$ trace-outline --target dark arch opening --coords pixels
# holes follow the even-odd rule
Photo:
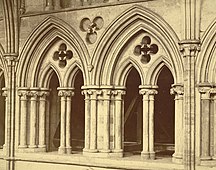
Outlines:
[[[140,154],[142,146],[142,98],[140,94],[139,96],[139,85],[141,85],[141,80],[139,74],[135,68],[132,68],[127,78],[126,85],[126,94],[124,100],[124,151],[131,154]]]
[[[5,98],[2,94],[3,92],[2,88],[5,87],[5,80],[3,75],[4,74],[0,75],[0,93],[1,91],[0,100],[0,149],[2,149],[5,142]]]
[[[74,87],[74,91],[75,93],[73,97],[72,98],[71,120],[71,129],[72,147],[73,151],[82,151],[83,147],[84,149],[85,125],[85,110],[84,97],[81,93],[81,88],[84,84],[82,72],[83,71],[79,70],[75,78]]]
[[[51,151],[57,151],[60,144],[60,100],[58,96],[58,92],[57,89],[59,86],[59,81],[57,76],[55,72],[54,72],[50,80],[49,87],[51,90],[50,94],[48,98],[49,104],[49,115],[47,115],[47,120],[49,127],[49,132],[48,137],[49,135],[48,150]]]
[[[169,69],[165,66],[162,69],[157,81],[158,89],[158,93],[155,97],[155,109],[154,122],[155,126],[154,131],[155,136],[154,134],[155,147],[156,155],[161,156],[170,156],[173,154],[174,150],[174,141],[175,123],[174,125],[175,119],[175,109],[174,96],[170,94],[170,90],[171,86],[174,82],[172,74]]]

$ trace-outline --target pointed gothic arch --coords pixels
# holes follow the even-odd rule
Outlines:
[[[183,62],[178,49],[178,44],[179,39],[169,25],[161,18],[153,12],[143,7],[135,5],[127,10],[115,20],[113,21],[104,33],[102,37],[99,41],[98,45],[94,52],[93,58],[92,58],[91,62],[94,66],[92,84],[100,84],[101,78],[107,75],[111,78],[113,70],[108,67],[104,68],[101,74],[98,74],[98,69],[102,67],[105,63],[109,63],[110,67],[111,65],[113,69],[116,69],[116,64],[118,60],[119,56],[119,52],[129,38],[141,30],[148,32],[156,38],[164,48],[167,54],[170,59],[172,66],[176,76],[175,79],[175,83],[182,82],[183,78]],[[106,83],[108,84],[112,84],[111,79]]]
[[[169,69],[173,76],[174,77],[176,76],[174,75],[173,74],[173,70],[171,64],[167,58],[163,56],[162,56],[159,58],[153,63],[152,64],[149,69],[146,75],[146,79],[145,80],[146,84],[152,85],[156,85],[157,83],[158,77],[160,73],[164,66],[165,66]]]
[[[62,80],[59,71],[58,73],[58,69],[51,63],[50,63],[43,69],[45,70],[42,70],[39,76],[38,83],[39,81],[39,87],[49,87],[50,81],[54,73],[55,73],[58,78],[59,84],[61,87],[63,83],[62,84]]]
[[[209,26],[207,30],[205,32],[201,40],[201,44],[203,44],[201,50],[201,51],[198,55],[196,62],[196,69],[197,75],[196,73],[197,82],[200,83],[204,82],[215,83],[216,81],[215,74],[214,74],[216,70],[216,57],[215,59],[216,51],[216,43],[215,45],[216,37],[216,20],[214,20]]]
[[[75,86],[74,82],[75,83],[76,76],[80,70],[81,71],[83,76],[83,72],[80,64],[78,61],[76,61],[70,65],[70,67],[67,71],[64,78],[63,83],[63,87],[73,87]]]
[[[141,84],[145,83],[144,82],[144,75],[143,71],[141,67],[137,61],[132,58],[131,58],[124,60],[121,64],[118,69],[117,68],[113,74],[114,75],[113,80],[114,84],[120,86],[125,86],[126,84],[127,79],[128,75],[130,72],[132,68],[136,69],[139,74],[141,80]]]
[[[43,55],[50,46],[56,39],[60,39],[63,40],[73,47],[76,51],[80,60],[82,68],[83,68],[84,76],[84,81],[87,82],[89,81],[87,66],[89,62],[90,57],[86,47],[83,41],[76,31],[66,23],[62,20],[53,16],[50,16],[45,19],[35,28],[26,41],[19,58],[20,61],[17,70],[19,76],[17,81],[19,86],[25,86],[29,83],[27,83],[28,77],[30,73],[30,69],[29,69],[32,63],[38,67],[34,67],[33,74],[34,72],[35,76],[30,76],[33,77],[31,81],[34,81],[34,77],[37,76],[40,65],[42,61],[42,57],[37,57],[39,56],[43,56]],[[35,82],[31,84],[36,84]],[[22,73],[25,72],[25,74]],[[31,71],[32,73],[32,68]]]

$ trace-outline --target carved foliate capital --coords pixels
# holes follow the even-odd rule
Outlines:
[[[59,90],[58,95],[60,97],[70,97],[74,96],[74,92],[71,90]]]
[[[208,86],[201,86],[199,87],[199,91],[201,95],[201,99],[210,99],[211,86],[210,88],[209,84]]]
[[[28,90],[19,90],[18,92],[18,96],[19,96],[21,100],[27,100],[27,98],[28,98],[30,94]]]
[[[170,94],[175,95],[183,95],[184,93],[184,89],[183,85],[173,85],[171,89],[170,90]]]
[[[139,90],[139,94],[144,95],[154,95],[158,94],[158,91],[156,89],[152,88],[144,88]]]
[[[180,42],[179,43],[180,47],[180,51],[184,57],[195,57],[200,50],[200,41],[198,40],[184,40]]]
[[[122,98],[126,93],[126,91],[125,90],[121,90],[117,89],[119,90],[113,90],[112,93],[116,100],[117,99],[122,99]]]
[[[40,91],[39,94],[40,99],[44,99],[45,101],[46,97],[47,97],[51,94],[49,93],[51,92],[47,91],[43,90],[45,91]]]
[[[216,87],[210,89],[210,93],[215,95],[216,97]]]
[[[5,97],[8,97],[8,90],[5,86],[3,89],[2,87],[2,94],[1,95]]]

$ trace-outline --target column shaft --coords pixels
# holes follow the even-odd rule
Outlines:
[[[66,111],[67,109],[66,114],[66,150],[67,154],[71,154],[71,96],[67,96],[67,104]]]
[[[148,96],[149,95],[145,94],[143,96],[143,149],[141,153],[142,158],[144,159],[148,159],[149,157],[149,105]]]
[[[150,94],[152,95],[149,95],[149,147],[150,157],[151,159],[155,159],[154,144],[154,95]]]
[[[107,90],[109,91],[104,90],[106,91],[103,91],[104,99],[104,108],[103,106],[104,110],[104,115],[103,113],[104,119],[104,128],[103,143],[103,148],[102,152],[110,152],[110,95],[111,91]]]
[[[22,92],[18,95],[22,96],[20,98],[20,109],[21,117],[20,122],[21,120],[20,129],[20,143],[19,148],[27,148],[27,92]]]
[[[37,126],[36,124],[37,120],[37,98],[36,94],[37,96],[36,92],[32,92],[35,94],[32,94],[30,101],[30,106],[31,110],[30,115],[30,142],[29,146],[30,148],[34,148],[38,147],[36,145],[36,132],[37,128],[36,130]]]
[[[43,149],[43,151],[46,151],[46,134],[47,136],[46,129],[46,118],[47,104],[46,97],[50,94],[46,91],[42,91],[40,92],[39,105],[39,143],[38,147]]]
[[[123,115],[122,110],[122,99],[121,94],[122,96],[121,92],[117,92],[117,95],[115,99],[115,148],[114,152],[123,152],[122,139],[123,141],[122,136],[122,113]]]
[[[213,109],[214,107],[213,111],[214,109],[214,154],[213,159],[216,159],[216,94],[215,92],[214,96],[213,100],[214,98],[214,104]]]
[[[66,99],[64,95],[64,93],[61,97],[61,113],[60,128],[60,146],[58,151],[60,154],[64,154],[65,153],[66,145],[66,137],[65,124],[66,124],[65,120],[66,116],[65,118],[66,114],[65,116],[66,112]]]
[[[93,94],[91,96],[91,123],[90,127],[91,131],[90,134],[91,132],[90,143],[90,151],[93,152],[97,152],[97,103],[96,99],[97,101],[97,96],[96,91],[93,91]]]
[[[210,154],[210,96],[205,96],[208,94],[202,94],[201,97],[201,112],[202,110],[201,119],[201,128],[202,126],[201,131],[202,129],[201,136],[201,160],[207,160],[211,159]]]
[[[90,102],[89,95],[87,90],[85,90],[81,93],[85,95],[85,147],[83,151],[85,152],[89,150],[90,148]]]

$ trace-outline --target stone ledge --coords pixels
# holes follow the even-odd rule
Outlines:
[[[59,155],[57,152],[45,153],[41,154],[37,153],[16,153],[15,161],[35,162],[42,163],[51,163],[60,164],[71,165],[88,166],[100,168],[130,169],[130,170],[134,169],[161,169],[159,170],[166,169],[173,169],[177,170],[184,169],[184,166],[182,165],[172,163],[171,158],[158,159],[154,160],[141,160],[141,159],[140,155],[133,156],[129,157],[119,158],[100,158],[83,156],[82,154]]]

